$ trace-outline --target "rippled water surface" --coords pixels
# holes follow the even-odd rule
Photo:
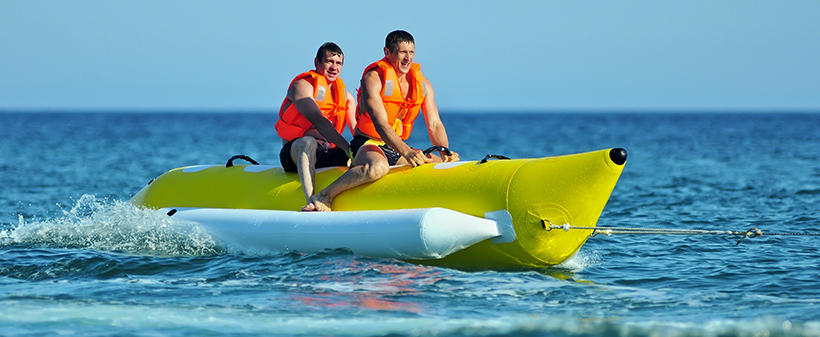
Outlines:
[[[0,113],[0,322],[2,335],[121,335],[406,336],[820,336],[820,237],[779,235],[750,238],[737,245],[737,236],[599,235],[590,239],[577,255],[563,265],[541,270],[469,272],[355,255],[345,250],[253,256],[230,252],[195,225],[170,222],[166,217],[131,206],[126,201],[151,179],[172,168],[196,164],[219,164],[236,154],[246,154],[264,164],[278,164],[279,141],[273,129],[275,114],[44,114]],[[497,114],[443,114],[452,147],[465,160],[478,160],[491,153],[516,158],[553,156],[616,147],[627,148],[629,159],[598,226],[743,231],[756,227],[767,233],[820,233],[820,114]],[[409,143],[421,148],[428,143],[422,126],[417,128]]]

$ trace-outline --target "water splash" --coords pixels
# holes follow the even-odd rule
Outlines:
[[[119,251],[132,254],[156,256],[191,256],[214,255],[224,253],[224,248],[197,224],[173,219],[157,211],[139,207],[127,202],[99,200],[93,195],[85,194],[68,210],[63,210],[63,216],[42,221],[28,221],[19,215],[18,225],[13,229],[0,231],[0,246],[21,245],[33,247],[56,248],[87,249],[102,251]]]
[[[569,259],[565,261],[560,264],[555,266],[555,268],[566,269],[570,271],[575,273],[580,272],[586,268],[600,264],[602,259],[600,254],[596,251],[589,251],[581,249],[574,255]]]

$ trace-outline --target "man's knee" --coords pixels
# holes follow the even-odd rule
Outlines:
[[[291,157],[297,162],[300,153],[306,153],[310,157],[314,156],[317,149],[317,143],[314,138],[309,136],[305,136],[294,140],[291,146]]]
[[[390,167],[386,159],[384,160],[379,160],[368,162],[363,165],[364,169],[364,173],[368,180],[370,181],[379,179],[389,173]]]

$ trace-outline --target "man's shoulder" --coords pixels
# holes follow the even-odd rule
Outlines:
[[[313,81],[308,80],[309,78],[298,78],[294,80],[291,84],[288,89],[288,98],[293,99],[297,96],[306,95],[312,96],[314,89],[314,85]]]
[[[310,87],[308,88],[313,88],[314,84],[314,82],[310,80],[308,79],[310,78],[301,78],[294,80],[291,86],[297,89]]]
[[[363,75],[362,78],[363,81],[372,80],[379,80],[382,78],[382,74],[377,68],[366,71]]]

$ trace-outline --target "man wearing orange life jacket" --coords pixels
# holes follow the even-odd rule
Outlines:
[[[405,143],[412,131],[413,124],[420,111],[424,114],[431,143],[435,146],[449,147],[446,131],[441,121],[434,99],[434,91],[430,82],[420,73],[420,65],[413,63],[415,47],[413,36],[404,31],[394,31],[387,35],[384,50],[385,58],[367,67],[362,78],[357,111],[357,125],[351,147],[354,155],[353,162],[354,166],[323,190],[311,197],[303,211],[330,211],[333,197],[346,190],[379,179],[388,173],[390,165],[409,164],[413,167],[432,162],[448,162],[460,160],[456,152],[438,152],[441,157],[433,155],[425,155],[422,150],[413,148]]]
[[[278,135],[283,139],[283,146],[280,152],[280,161],[285,171],[298,173],[307,202],[314,195],[315,168],[334,166],[347,166],[349,159],[349,144],[341,134],[347,123],[352,133],[356,123],[355,119],[354,96],[345,90],[344,82],[339,77],[344,59],[342,51],[335,43],[327,42],[320,47],[314,60],[315,69],[298,75],[290,84],[279,114],[280,118],[275,125]]]

